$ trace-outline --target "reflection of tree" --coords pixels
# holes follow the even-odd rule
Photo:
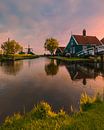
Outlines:
[[[59,69],[57,63],[56,65],[53,59],[52,59],[50,63],[45,65],[45,71],[47,75],[52,75],[52,76],[57,74],[57,73]]]
[[[16,61],[14,62],[6,62],[1,64],[2,68],[3,71],[7,74],[11,75],[15,75],[22,69],[23,65],[23,61]]]

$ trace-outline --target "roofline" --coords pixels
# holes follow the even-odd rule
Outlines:
[[[103,46],[104,44],[102,41],[102,40],[99,41],[102,43]]]
[[[63,53],[61,49],[59,47],[59,50]],[[63,49],[63,51],[64,51],[64,50]]]
[[[72,36],[78,45],[82,45],[80,44],[78,44],[78,43],[74,36],[84,36],[82,35],[72,35]],[[91,37],[96,37],[99,41],[101,44],[102,46],[104,43],[95,36],[88,36]],[[95,45],[96,45],[96,44],[95,43]]]
[[[63,54],[65,48],[64,47],[63,52],[59,46],[58,48]]]
[[[73,34],[72,36],[73,38],[77,44],[78,45],[79,45],[77,41],[74,36]]]

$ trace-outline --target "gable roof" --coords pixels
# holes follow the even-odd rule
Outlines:
[[[65,48],[66,47],[59,47],[57,48],[55,53],[63,53]]]
[[[63,52],[65,48],[66,47],[57,47]]]
[[[96,36],[89,36],[77,35],[73,35],[73,36],[77,42],[78,44],[83,45],[91,44],[92,45],[101,45],[102,44]]]
[[[104,45],[104,37],[101,41]]]

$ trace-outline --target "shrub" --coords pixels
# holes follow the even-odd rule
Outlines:
[[[15,114],[11,117],[8,116],[5,120],[5,124],[12,124],[16,121],[22,119],[22,115],[19,114],[21,113],[16,113],[18,114]]]
[[[103,102],[102,101],[102,98],[100,94],[101,93],[97,93],[95,97],[94,98],[94,102],[99,103]]]
[[[93,101],[94,100],[85,93],[87,92],[83,93],[82,94],[80,100],[80,109],[81,111],[85,111],[88,107],[90,107]]]
[[[64,110],[63,109],[59,109],[61,110],[58,112],[58,117],[65,117],[66,114]]]
[[[82,93],[80,100],[80,110],[83,111],[87,110],[92,104],[97,103],[101,103],[102,101],[101,96],[98,92],[96,95],[97,96],[91,97],[86,94],[86,92],[84,93]]]
[[[48,117],[55,117],[57,114],[53,112],[51,106],[47,103],[42,101],[42,102],[39,103],[32,111],[32,118],[37,118],[42,119]]]

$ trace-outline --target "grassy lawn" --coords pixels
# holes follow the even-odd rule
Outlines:
[[[15,54],[15,55],[1,56],[0,57],[0,61],[10,61],[17,60],[30,59],[38,58],[38,56],[37,55],[25,54]]]
[[[72,57],[71,58],[58,56],[53,56],[49,57],[52,59],[56,59],[64,61],[90,61],[92,59],[84,58]]]
[[[82,102],[81,105],[81,110],[82,111],[75,113],[71,116],[67,114],[62,110],[61,110],[57,113],[53,112],[51,106],[48,104],[44,102],[42,102],[36,106],[34,107],[32,111],[28,113],[23,115],[17,114],[11,117],[7,117],[4,123],[1,125],[0,130],[104,130],[104,102],[99,100],[98,96],[97,99],[97,101],[95,98],[91,99],[91,98],[85,95],[80,102]]]

